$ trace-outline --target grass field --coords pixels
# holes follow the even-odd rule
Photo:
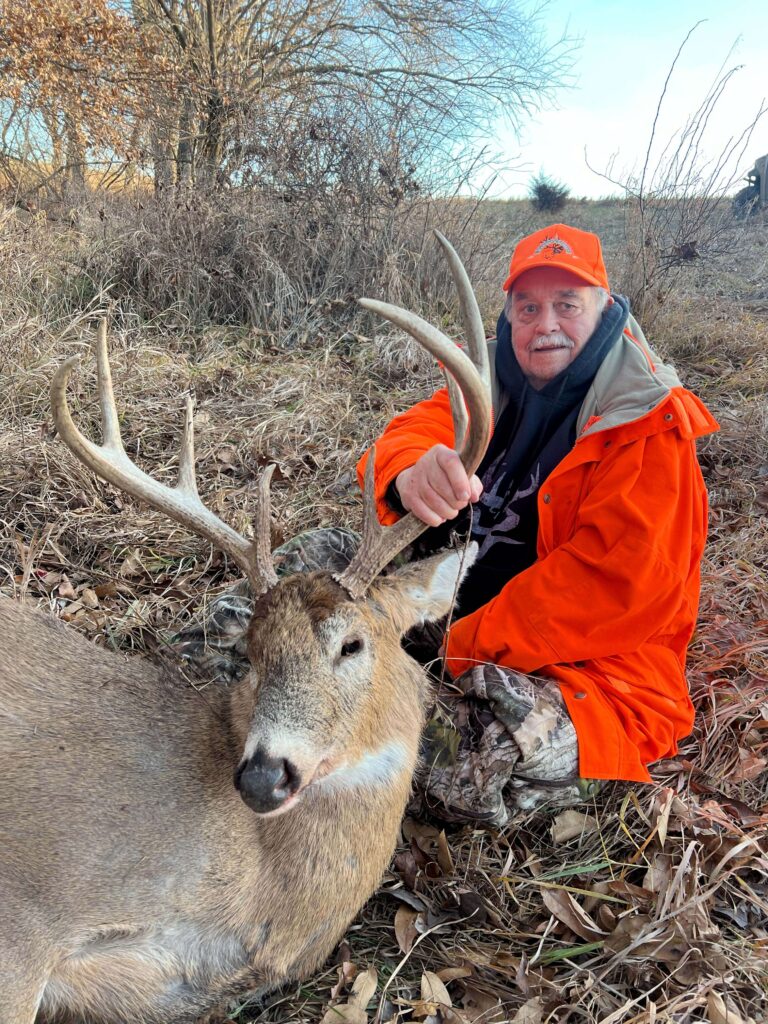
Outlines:
[[[683,267],[673,292],[653,310],[650,339],[719,418],[722,430],[703,442],[699,452],[711,499],[710,537],[704,561],[700,623],[691,646],[689,678],[697,709],[696,729],[675,758],[654,767],[654,786],[612,784],[589,806],[556,818],[531,814],[500,832],[452,827],[444,837],[428,822],[405,820],[400,848],[377,896],[362,910],[335,959],[319,975],[273,996],[266,1005],[234,1007],[230,1019],[245,1022],[328,1022],[338,1020],[623,1024],[742,1024],[768,1021],[768,435],[768,220],[758,217],[733,227],[725,256]],[[236,528],[245,528],[251,515],[257,470],[273,461],[274,544],[311,525],[359,525],[360,503],[352,472],[356,459],[392,415],[430,392],[439,378],[410,342],[355,311],[342,292],[315,303],[284,282],[281,296],[293,324],[282,332],[268,310],[244,325],[196,322],[188,314],[190,276],[178,262],[187,297],[161,315],[147,315],[146,293],[120,291],[121,264],[110,211],[100,218],[90,209],[68,227],[0,208],[0,370],[4,400],[0,414],[0,591],[44,605],[101,644],[164,657],[169,631],[236,577],[220,554],[92,477],[52,435],[47,390],[53,370],[65,354],[86,349],[96,313],[112,309],[111,357],[124,437],[144,468],[170,483],[174,478],[184,393],[195,394],[200,496]],[[447,208],[431,215],[467,258],[490,330],[501,306],[500,285],[512,245],[521,233],[548,222],[520,202]],[[409,300],[451,328],[454,310],[432,246],[422,264],[406,246],[394,250],[375,297]],[[620,205],[571,203],[560,218],[602,234],[614,290],[634,288]],[[82,424],[98,421],[92,371],[86,358],[72,399]],[[344,1008],[354,976],[376,971],[377,986],[365,1013]],[[109,291],[92,269],[99,258],[109,267]],[[145,252],[143,281],[149,282],[153,254]],[[419,265],[419,287],[407,278],[407,267]]]

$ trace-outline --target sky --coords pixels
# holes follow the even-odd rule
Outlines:
[[[522,127],[519,137],[501,121],[497,127],[499,150],[518,167],[514,170],[496,169],[478,183],[489,187],[488,197],[507,198],[524,196],[531,177],[541,171],[570,187],[572,196],[596,197],[619,193],[616,187],[589,170],[585,158],[585,145],[590,166],[604,172],[612,159],[619,178],[642,168],[656,109],[670,66],[687,32],[701,19],[707,19],[695,30],[679,59],[669,85],[657,127],[658,151],[697,109],[722,67],[744,66],[731,80],[715,109],[703,141],[708,156],[718,156],[731,137],[739,134],[754,118],[763,99],[768,100],[768,3],[764,0],[651,0],[639,2],[624,0],[551,0],[545,19],[552,40],[563,30],[581,40],[574,54],[573,87],[557,90],[554,107],[537,114]],[[768,153],[768,113],[755,130],[737,169],[740,178],[760,155]]]

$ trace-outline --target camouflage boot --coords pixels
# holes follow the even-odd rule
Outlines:
[[[458,698],[441,700],[425,732],[424,767],[418,779],[426,806],[437,815],[453,821],[476,821],[502,828],[516,812],[539,807],[554,809],[572,806],[596,794],[600,784],[578,777],[578,739],[558,686],[552,680],[528,676],[504,667],[485,665],[470,670],[457,680]]]
[[[212,681],[234,682],[243,677],[248,669],[246,650],[246,634],[253,607],[247,580],[241,580],[202,608],[200,616],[172,637],[170,642],[176,654],[186,660],[200,677]],[[274,568],[278,577],[326,569],[335,572],[341,571],[348,565],[359,545],[360,537],[353,531],[341,528],[320,528],[303,532],[273,551]]]

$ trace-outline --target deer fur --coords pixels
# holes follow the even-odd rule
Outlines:
[[[0,893],[0,1024],[85,1021],[89,1024],[190,1024],[229,999],[306,976],[321,965],[379,882],[392,854],[415,767],[428,685],[422,669],[403,651],[398,640],[411,626],[446,614],[461,576],[474,558],[474,549],[462,561],[456,552],[439,555],[374,581],[365,599],[354,601],[326,572],[289,577],[259,599],[248,633],[250,672],[239,684],[195,689],[173,668],[104,651],[47,615],[9,600],[0,600],[0,631],[6,667],[0,677]],[[258,745],[298,765],[302,788],[285,806],[266,814],[253,813],[232,785],[239,763]]]

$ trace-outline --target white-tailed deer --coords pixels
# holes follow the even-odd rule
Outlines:
[[[90,1024],[178,1024],[195,1021],[235,995],[269,988],[317,970],[376,886],[392,854],[415,766],[428,685],[423,672],[398,643],[412,624],[445,615],[462,570],[457,552],[441,554],[381,577],[380,570],[425,527],[410,515],[385,531],[376,522],[370,475],[363,543],[353,562],[337,578],[323,571],[277,581],[269,554],[268,473],[262,481],[254,542],[239,536],[203,506],[196,492],[190,406],[187,412],[177,488],[165,488],[131,464],[122,446],[107,359],[105,326],[96,345],[104,445],[95,445],[76,429],[66,403],[66,383],[76,358],[61,365],[51,389],[58,433],[81,460],[100,476],[197,532],[231,555],[247,576],[257,603],[248,634],[249,676],[231,688],[210,686],[202,696],[169,669],[101,650],[52,618],[8,600],[0,600],[4,665],[0,686],[0,1023],[85,1020]],[[480,370],[449,339],[416,316],[370,300],[364,304],[401,326],[432,352],[458,381],[469,412],[469,429],[454,402],[457,448],[470,475],[483,457],[491,423],[483,330],[467,278],[454,252],[442,238],[459,289],[470,350]]]

